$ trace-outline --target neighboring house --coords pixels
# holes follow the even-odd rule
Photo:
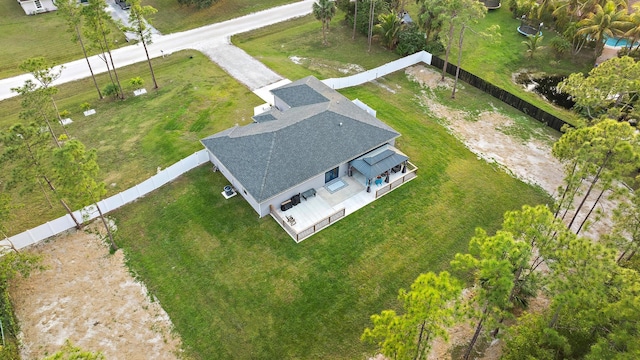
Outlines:
[[[18,0],[19,5],[20,4],[27,15],[32,15],[57,10],[57,8],[54,4],[53,0]]]
[[[269,214],[272,207],[278,209],[288,200],[311,189],[320,188],[340,177],[350,175],[358,175],[362,182],[371,185],[378,175],[407,163],[407,158],[393,147],[395,140],[400,134],[370,114],[372,110],[349,100],[314,77],[307,77],[271,91],[274,96],[274,106],[268,111],[253,117],[254,123],[242,127],[236,126],[201,140],[202,144],[208,149],[211,161],[231,183],[261,217]]]

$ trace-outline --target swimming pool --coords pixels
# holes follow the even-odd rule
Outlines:
[[[606,40],[605,44],[612,47],[628,47],[630,43],[630,40],[625,38],[606,38]],[[632,45],[637,46],[639,46],[637,42]]]

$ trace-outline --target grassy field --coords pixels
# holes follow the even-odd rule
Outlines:
[[[345,75],[339,71],[337,64],[344,63],[358,64],[368,70],[399,57],[375,43],[370,54],[367,50],[366,36],[358,34],[355,40],[351,39],[351,27],[344,24],[344,14],[340,12],[333,19],[328,37],[330,45],[325,47],[321,45],[320,23],[311,16],[249,32],[232,37],[234,43],[275,70],[280,73],[292,73],[296,79],[310,73],[323,78]],[[575,113],[552,105],[536,94],[525,91],[523,86],[514,83],[511,76],[516,72],[526,70],[555,74],[567,74],[580,71],[588,71],[591,62],[588,57],[581,57],[576,59],[557,57],[548,45],[530,61],[525,55],[525,47],[521,42],[524,38],[515,30],[519,23],[505,7],[488,14],[475,28],[480,32],[493,24],[500,25],[500,36],[493,40],[479,36],[470,30],[466,32],[462,64],[462,68],[511,92],[568,122],[573,122],[576,118]],[[315,58],[336,59],[335,64],[315,64]],[[296,67],[288,57],[292,56],[302,57],[307,59]],[[555,35],[549,30],[544,40],[545,46]],[[451,61],[456,61],[458,52],[452,50]],[[346,43],[349,50],[345,51]]]
[[[181,6],[176,0],[144,0],[142,5],[149,5],[159,10],[153,17],[153,24],[161,33],[172,33],[191,29],[210,24],[227,20],[251,13],[277,6],[295,2],[298,0],[268,0],[264,1],[246,0],[220,0],[210,7],[203,9],[192,7]]]
[[[151,80],[146,62],[118,70],[124,85],[131,77],[140,76],[146,80],[149,94],[138,97],[132,97],[132,88],[127,88],[129,96],[125,101],[98,100],[92,81],[88,79],[59,86],[60,92],[56,97],[59,108],[70,110],[73,123],[67,127],[69,135],[82,141],[89,147],[97,149],[102,178],[106,183],[109,194],[117,193],[146,179],[155,173],[158,167],[163,168],[202,148],[199,139],[238,123],[245,124],[251,121],[252,107],[260,104],[261,100],[242,85],[238,83],[200,53],[193,51],[184,51],[154,61],[154,67],[160,88],[157,92],[151,90]],[[42,194],[37,192],[20,196],[14,193],[16,202],[23,205],[17,210],[15,221],[10,224],[11,233],[17,233],[62,215],[61,207],[48,208]],[[20,98],[13,98],[0,102],[0,132],[19,121]],[[97,111],[96,115],[84,117],[80,105],[88,101]],[[105,74],[98,77],[100,85],[106,85],[108,81]],[[8,175],[10,171],[3,171],[0,180]],[[56,127],[57,134],[62,133],[61,127]],[[9,169],[8,165],[3,165],[3,169]]]
[[[512,74],[523,71],[536,72],[555,75],[566,75],[577,72],[588,72],[593,66],[594,61],[591,49],[585,49],[578,55],[574,57],[569,54],[557,55],[550,46],[552,39],[559,35],[551,29],[543,29],[543,48],[538,50],[532,59],[525,53],[526,47],[521,43],[526,38],[520,34],[516,30],[520,23],[519,19],[514,19],[507,6],[487,13],[487,16],[473,27],[481,31],[495,24],[500,26],[499,37],[492,39],[479,37],[471,31],[465,32],[465,42],[463,48],[462,68],[504,89],[513,93],[545,110],[558,116],[570,122],[577,117],[574,113],[552,105],[533,93],[523,91],[522,85],[515,84],[512,79]],[[453,59],[457,58],[457,52],[453,52]]]
[[[0,79],[21,74],[18,67],[21,62],[31,57],[43,56],[56,64],[60,64],[81,58],[83,54],[80,45],[72,42],[70,33],[66,32],[66,26],[61,16],[56,12],[45,13],[32,16],[26,15],[16,0],[5,0],[0,3],[0,69]],[[143,5],[150,5],[158,9],[158,13],[153,16],[153,24],[163,33],[169,33],[186,30],[230,19],[269,8],[289,3],[295,2],[295,0],[270,0],[257,2],[253,0],[222,0],[209,8],[200,10],[196,8],[180,6],[176,0],[143,0]],[[126,44],[125,36],[113,27],[113,31],[119,44]]]
[[[373,347],[359,343],[359,337],[372,314],[395,305],[398,288],[407,288],[420,272],[444,270],[455,253],[466,251],[467,243],[478,225],[493,232],[500,224],[503,212],[527,204],[537,204],[549,200],[540,191],[516,180],[497,168],[478,159],[425,112],[414,95],[421,91],[401,73],[379,80],[384,86],[398,90],[394,93],[372,84],[343,91],[347,97],[360,99],[376,108],[379,117],[404,135],[396,143],[420,168],[418,178],[297,245],[270,217],[260,219],[242,198],[223,199],[218,192],[228,182],[218,173],[213,173],[205,166],[114,214],[119,229],[117,240],[125,249],[130,267],[139,276],[168,312],[190,355],[197,359],[227,358],[292,359],[350,359],[373,355]],[[464,98],[486,96],[471,90]]]
[[[343,23],[343,13],[339,12],[332,21],[327,38],[329,46],[322,45],[321,23],[310,15],[231,37],[232,42],[259,60],[279,74],[284,74],[291,79],[297,79],[309,75],[313,75],[321,79],[331,77],[345,76],[345,69],[350,64],[355,64],[365,69],[370,69],[399,58],[396,54],[377,44],[373,44],[370,52],[368,52],[367,37],[357,33],[355,41],[351,39],[352,32]],[[296,57],[301,58],[298,63],[294,63],[289,57]]]
[[[66,26],[61,16],[54,12],[46,13],[30,16],[26,15],[17,1],[5,0],[0,3],[0,55],[0,79],[24,73],[17,67],[25,60],[32,57],[43,56],[56,64],[68,62],[83,57],[81,46],[71,41],[71,34],[66,32]],[[122,45],[126,42],[123,34],[119,34],[117,38]],[[114,34],[118,31],[114,27]]]

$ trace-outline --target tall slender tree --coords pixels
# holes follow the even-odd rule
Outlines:
[[[107,6],[104,0],[88,0],[87,5],[83,7],[83,15],[86,20],[83,24],[84,26],[84,32],[92,43],[93,47],[99,50],[101,54],[100,58],[105,62],[112,84],[118,88],[118,97],[124,100],[124,94],[111,53],[112,41],[110,37],[111,30],[108,25],[112,19],[109,14],[105,10]]]
[[[95,205],[96,209],[108,235],[112,251],[119,249],[114,240],[111,228],[107,222],[101,209],[98,203],[106,193],[105,184],[96,180],[99,170],[97,162],[97,156],[94,148],[86,152],[84,144],[77,140],[71,140],[66,142],[63,147],[54,151],[54,159],[53,163],[56,183],[58,184],[59,192],[62,197],[67,199],[73,204],[79,207],[87,206],[91,204]]]
[[[54,0],[54,3],[58,9],[56,13],[64,18],[67,25],[67,31],[73,34],[72,37],[72,41],[79,43],[91,74],[92,79],[100,99],[103,98],[90,62],[84,42],[81,29],[82,29],[82,6],[79,1],[73,0]]]
[[[329,25],[332,19],[336,12],[336,7],[334,1],[326,0],[319,0],[316,2],[314,2],[312,10],[314,17],[322,23],[323,45],[328,45],[326,37],[326,33],[329,29]]]
[[[55,145],[59,147],[61,146],[57,136],[54,130],[51,119],[55,116],[52,111],[48,92],[44,89],[38,86],[35,82],[28,78],[23,86],[10,89],[21,96],[21,105],[22,109],[20,113],[20,118],[28,122],[35,122],[47,128]]]
[[[356,30],[358,11],[358,4],[359,0],[354,0],[355,5],[353,21],[353,26],[352,39],[355,39]]]
[[[455,313],[455,304],[461,290],[460,283],[446,272],[438,274],[430,272],[419,276],[411,286],[411,291],[400,290],[398,298],[403,303],[403,314],[399,315],[393,310],[385,310],[379,315],[370,316],[375,327],[365,329],[361,340],[377,344],[380,352],[389,358],[413,360],[426,359],[434,339],[438,337],[447,338],[447,328],[453,324]]]
[[[150,16],[158,12],[157,10],[151,6],[141,6],[141,0],[130,0],[131,6],[129,10],[129,21],[131,24],[131,28],[126,28],[126,30],[130,30],[136,34],[137,39],[143,46],[147,60],[154,85],[154,89],[157,89],[158,87],[150,57],[148,52],[147,45],[152,43],[152,35],[150,23]]]
[[[23,186],[23,190],[28,192],[33,190],[35,187],[39,187],[51,207],[51,203],[45,189],[45,184],[55,197],[59,199],[60,203],[76,225],[77,230],[81,228],[81,224],[76,217],[71,209],[63,199],[58,196],[57,190],[51,179],[50,157],[51,153],[50,146],[47,145],[46,136],[41,130],[41,126],[36,123],[32,123],[28,125],[18,124],[13,126],[7,131],[3,133],[0,139],[4,149],[2,156],[2,160],[9,160],[14,166],[8,185],[13,187],[19,184]]]
[[[585,215],[582,215],[582,220],[576,230],[576,234],[580,232],[590,218],[606,191],[609,191],[625,175],[640,167],[639,146],[638,137],[634,129],[627,122],[618,122],[614,120],[604,120],[592,126],[568,130],[553,147],[552,154],[565,164],[565,184],[559,191],[561,195],[558,204],[558,209],[564,209],[566,215],[568,210],[572,209],[575,197],[582,194],[582,188],[586,188],[584,194],[573,211],[573,215],[568,221],[568,227],[571,229],[580,216],[583,208],[592,192],[597,191],[598,195]]]
[[[48,62],[44,57],[38,57],[25,60],[20,66],[21,70],[31,73],[39,84],[43,95],[48,96],[51,101],[55,115],[58,121],[62,126],[64,133],[69,137],[68,133],[62,122],[59,109],[55,100],[54,95],[57,94],[58,90],[52,83],[60,77],[64,67],[62,66],[55,69],[52,63]]]
[[[494,329],[499,327],[502,320],[510,316],[509,310],[512,306],[510,299],[514,285],[513,274],[517,268],[525,267],[528,262],[528,256],[531,252],[527,243],[515,241],[511,233],[504,231],[499,231],[493,236],[488,236],[483,229],[476,229],[476,235],[470,240],[468,254],[457,254],[451,263],[453,268],[459,271],[469,272],[473,276],[474,282],[473,294],[470,298],[470,304],[467,308],[469,317],[476,320],[475,330],[472,338],[465,352],[463,359],[467,360],[471,357],[471,353],[481,333],[485,328]]]
[[[366,51],[370,52],[371,50],[374,23],[375,13],[375,4],[376,0],[369,0],[369,15],[368,36],[368,50]]]
[[[454,39],[454,31],[456,27],[470,22],[475,20],[479,17],[483,17],[487,10],[486,9],[483,4],[476,0],[451,0],[445,3],[445,9],[442,16],[444,25],[447,29],[445,55],[441,78],[441,81],[444,81],[445,76],[450,54]]]

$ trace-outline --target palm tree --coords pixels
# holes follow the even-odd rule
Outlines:
[[[542,41],[544,37],[538,33],[539,34],[531,35],[527,36],[527,40],[522,41],[522,45],[523,43],[527,48],[527,50],[526,50],[529,55],[529,59],[532,59],[536,51],[542,48],[540,44]]]
[[[336,7],[334,2],[329,0],[317,0],[319,1],[313,4],[313,14],[316,19],[322,22],[323,44],[327,46],[326,33],[330,22],[336,12]]]
[[[588,35],[590,39],[596,42],[595,51],[595,57],[599,56],[603,49],[607,37],[614,37],[619,35],[623,35],[623,30],[627,22],[628,15],[626,7],[619,10],[615,3],[611,0],[607,0],[603,8],[599,3],[594,6],[594,12],[587,14],[586,18],[578,22],[578,28],[577,35]]]
[[[397,44],[398,40],[398,35],[401,28],[402,24],[395,10],[392,10],[390,13],[378,15],[378,19],[379,23],[375,25],[375,29],[376,33],[380,35],[385,46],[390,49],[393,50]]]
[[[624,36],[630,38],[629,46],[629,50],[632,50],[633,45],[640,39],[640,2],[633,5],[634,12],[629,15],[627,27]],[[638,44],[637,49],[640,49],[640,44]]]

